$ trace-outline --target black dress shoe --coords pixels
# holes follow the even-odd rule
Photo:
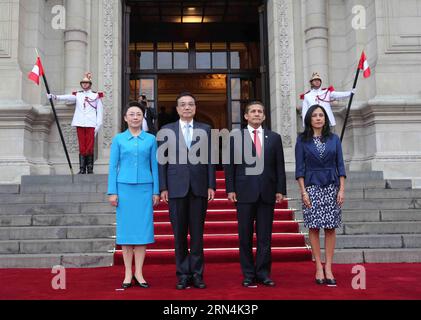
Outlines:
[[[141,283],[139,282],[135,276],[133,278],[136,285],[137,285],[142,288],[148,288],[150,287],[148,283],[147,282]]]
[[[266,279],[259,281],[264,285],[269,287],[273,287],[275,286],[275,282],[271,279],[270,278],[266,278]]]
[[[192,279],[193,285],[196,288],[201,289],[205,289],[206,287],[206,285],[201,278],[197,277],[193,277]]]
[[[337,284],[337,283],[335,279],[326,279],[326,284],[329,286],[336,286]]]
[[[326,282],[326,280],[324,279],[315,279],[316,284],[319,285],[324,285]]]
[[[253,279],[245,278],[242,283],[242,286],[245,287],[257,287],[257,286]]]
[[[183,290],[187,288],[188,288],[189,284],[189,280],[187,279],[180,279],[176,286],[177,291],[178,290]]]

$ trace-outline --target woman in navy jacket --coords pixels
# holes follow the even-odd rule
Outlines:
[[[303,214],[305,227],[309,229],[309,236],[316,265],[316,284],[337,285],[332,272],[332,267],[336,238],[336,228],[341,227],[341,208],[344,202],[344,187],[346,175],[340,139],[337,135],[331,133],[329,120],[325,109],[318,105],[313,105],[308,111],[305,118],[305,130],[298,138],[295,151],[296,155],[296,176],[301,192],[303,204]],[[325,231],[325,251],[326,259],[324,269],[321,260],[321,256],[319,232],[322,227]]]
[[[108,183],[108,189],[109,201],[111,205],[117,207],[116,214],[117,225],[116,236],[116,243],[122,246],[125,269],[125,278],[122,285],[124,289],[131,287],[132,280],[141,287],[145,288],[149,287],[143,276],[143,266],[146,250],[146,245],[154,242],[153,217],[153,205],[159,204],[159,189],[158,166],[156,156],[157,144],[154,136],[141,130],[143,121],[144,109],[138,102],[130,102],[125,111],[124,118],[128,125],[128,130],[114,137],[111,147]],[[132,271],[133,254],[136,268],[134,277]]]

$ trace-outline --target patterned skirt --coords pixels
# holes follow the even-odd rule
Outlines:
[[[324,187],[313,185],[306,188],[307,192],[309,195],[312,206],[311,208],[306,208],[303,203],[303,212],[304,224],[306,228],[315,229],[335,229],[341,227],[342,221],[342,212],[340,207],[337,202],[338,186],[332,184]]]

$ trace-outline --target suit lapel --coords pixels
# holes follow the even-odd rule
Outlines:
[[[199,129],[201,128],[200,123],[199,123],[195,121],[193,123],[193,129],[192,140],[191,147],[196,144],[199,140],[199,139],[196,135],[196,137],[193,141],[193,139],[195,136],[195,130]]]
[[[185,148],[187,148],[184,137],[183,133],[180,129],[181,124],[180,121],[176,121],[178,122],[175,122],[174,130],[176,137],[177,141],[179,142],[177,145],[177,152],[179,152],[180,148],[180,147]]]
[[[264,141],[263,144],[263,151],[265,155],[266,155],[269,150],[268,145],[269,147],[269,130],[263,129],[263,134],[262,136]]]

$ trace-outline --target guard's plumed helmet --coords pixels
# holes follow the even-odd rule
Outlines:
[[[322,80],[318,72],[314,72],[312,75],[311,80],[310,78],[310,82],[311,84],[314,80],[318,80],[322,81]]]
[[[92,86],[92,73],[88,72],[86,72],[84,77],[81,81],[80,83],[82,86],[82,83],[90,83]]]

